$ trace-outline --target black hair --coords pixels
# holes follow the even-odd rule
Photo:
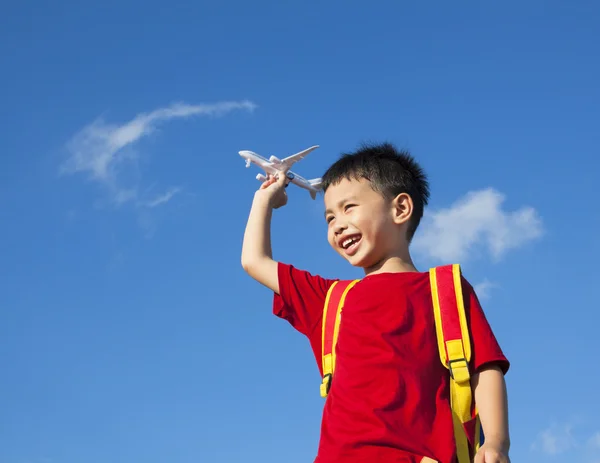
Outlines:
[[[339,183],[342,179],[355,180],[365,179],[369,181],[373,189],[381,194],[387,199],[391,199],[402,193],[408,194],[412,200],[414,209],[407,230],[407,240],[411,241],[421,220],[425,207],[429,200],[429,185],[426,175],[421,167],[407,150],[398,150],[393,144],[386,142],[379,144],[363,144],[356,151],[342,154],[338,160],[330,166],[322,177],[322,189],[324,193],[330,186]]]

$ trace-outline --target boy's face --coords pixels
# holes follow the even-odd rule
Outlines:
[[[368,180],[350,180],[344,179],[337,184],[330,186],[324,194],[325,210],[325,215],[328,225],[328,240],[331,246],[343,257],[353,265],[367,269],[371,268],[381,262],[396,251],[401,240],[402,230],[397,220],[394,220],[395,208],[393,202],[385,198],[379,193],[373,190]]]

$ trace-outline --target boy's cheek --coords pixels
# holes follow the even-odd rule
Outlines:
[[[332,233],[330,232],[328,232],[327,237],[327,239],[331,247],[336,248],[334,238]]]
[[[335,243],[330,240],[328,240],[331,247],[336,253],[345,258],[346,258],[345,254],[343,252]]]

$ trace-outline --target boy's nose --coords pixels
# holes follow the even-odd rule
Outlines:
[[[346,224],[341,222],[342,221],[337,221],[334,227],[334,230],[335,234],[339,234],[344,231],[347,227]]]

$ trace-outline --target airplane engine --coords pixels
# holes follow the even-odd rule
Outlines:
[[[269,159],[270,162],[275,163],[279,163],[281,162],[280,159],[275,156],[271,156]]]
[[[258,174],[256,177],[256,179],[262,182],[266,181],[268,179],[262,174]]]

